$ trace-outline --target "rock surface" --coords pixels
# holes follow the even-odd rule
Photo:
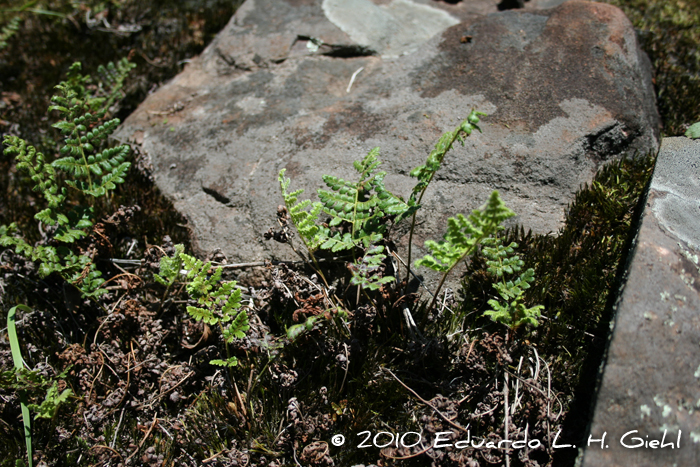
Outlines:
[[[618,302],[614,327],[597,399],[590,435],[592,439],[600,440],[605,433],[605,448],[598,442],[592,442],[584,452],[582,467],[605,466],[696,466],[700,457],[700,359],[697,352],[700,339],[700,224],[700,140],[694,141],[684,138],[668,138],[663,140],[625,285]],[[645,445],[635,448],[624,447],[639,445],[640,439]],[[677,444],[680,435],[680,449]]]
[[[488,114],[482,121],[483,134],[476,133],[451,152],[425,198],[416,244],[443,235],[447,217],[479,207],[495,188],[518,215],[515,221],[538,232],[554,231],[560,226],[566,207],[581,184],[590,180],[601,162],[635,150],[644,152],[656,149],[659,127],[648,60],[639,48],[632,25],[620,10],[605,4],[571,1],[545,11],[536,8],[561,3],[555,0],[528,1],[526,9],[496,12],[497,2],[483,0],[453,4],[427,0],[351,1],[364,15],[349,15],[338,0],[248,0],[202,55],[191,62],[180,75],[148,98],[126,121],[117,136],[135,143],[151,160],[155,182],[190,222],[196,246],[203,253],[220,247],[232,261],[293,257],[287,246],[264,242],[262,234],[276,225],[276,206],[282,202],[276,175],[285,167],[293,188],[305,188],[313,198],[324,173],[354,179],[351,161],[360,159],[372,148],[380,145],[388,189],[406,197],[414,183],[409,170],[423,162],[442,132],[454,129],[473,107]],[[407,246],[405,228],[398,243]]]

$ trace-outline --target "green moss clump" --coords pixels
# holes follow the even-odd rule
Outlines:
[[[700,26],[700,0],[607,0],[608,2],[621,8],[631,20],[639,33],[643,49],[647,52],[652,62],[655,76],[654,80],[658,99],[658,107],[662,120],[664,133],[669,136],[679,136],[684,134],[689,125],[700,120]]]

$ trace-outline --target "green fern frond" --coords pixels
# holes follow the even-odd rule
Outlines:
[[[228,367],[233,367],[237,366],[238,362],[237,357],[233,356],[225,360],[217,359],[212,360],[211,359],[210,364],[217,366]]]
[[[429,240],[425,242],[425,246],[431,253],[416,261],[416,266],[425,266],[443,274],[428,309],[432,309],[436,302],[438,294],[447,277],[454,267],[468,256],[474,253],[482,242],[489,237],[504,229],[501,223],[505,220],[515,215],[502,201],[497,191],[493,191],[486,205],[479,209],[475,210],[467,218],[460,214],[455,217],[448,219],[448,229],[441,242]]]
[[[168,287],[172,286],[178,277],[182,268],[183,261],[180,256],[184,251],[184,246],[180,244],[174,245],[175,251],[173,257],[164,256],[160,259],[159,266],[159,273],[154,274],[154,279],[158,282]]]
[[[83,273],[74,279],[74,283],[80,291],[83,297],[94,298],[98,297],[107,291],[106,289],[99,287],[106,282],[102,278],[102,273],[94,268],[94,264],[89,264],[89,271],[87,275],[83,277]]]
[[[284,177],[285,170],[280,171],[279,180],[286,207],[300,235],[311,254],[318,249],[328,250],[335,252],[353,250],[361,248],[367,251],[367,257],[360,257],[356,262],[352,283],[367,288],[372,284],[372,290],[395,279],[393,277],[377,275],[373,272],[386,256],[378,255],[377,245],[383,241],[387,226],[387,218],[393,216],[397,219],[402,219],[414,213],[419,208],[415,203],[411,206],[385,188],[384,183],[385,172],[377,171],[381,163],[379,159],[379,148],[373,148],[362,160],[352,163],[359,176],[358,182],[351,182],[335,176],[324,175],[323,179],[328,189],[318,189],[320,202],[312,203],[308,200],[298,202],[298,197],[304,190],[288,192],[290,181]],[[322,211],[331,217],[327,225],[319,225],[319,216]],[[348,228],[332,232],[331,228],[346,224]]]
[[[414,214],[420,207],[416,203],[406,202],[401,198],[388,191],[384,186],[383,181],[384,176],[377,177],[378,183],[374,187],[375,192],[378,200],[378,208],[388,216],[395,216],[395,223],[398,223]]]
[[[238,338],[244,338],[246,333],[250,328],[247,312],[241,309],[241,291],[237,287],[236,282],[230,282],[220,283],[222,268],[216,268],[210,276],[211,262],[205,263],[180,251],[179,256],[184,266],[188,271],[187,277],[190,281],[187,286],[187,290],[191,297],[197,300],[201,307],[187,306],[187,313],[197,321],[201,320],[210,325],[219,324],[224,340],[227,344]],[[212,364],[227,366],[236,366],[237,360],[233,357],[229,357],[226,361],[218,360],[211,361]]]
[[[514,241],[506,246],[502,244],[500,237],[486,239],[482,252],[487,259],[488,271],[500,280],[492,284],[502,300],[490,299],[488,303],[491,309],[484,312],[484,316],[490,317],[493,321],[501,323],[514,330],[525,324],[531,325],[535,327],[539,324],[539,320],[543,306],[537,305],[529,308],[524,305],[524,291],[530,288],[530,283],[534,281],[534,269],[529,268],[513,280],[505,280],[506,275],[518,274],[522,269],[524,263],[514,252],[518,246]]]
[[[107,68],[115,71],[108,82],[98,81],[98,91],[88,92],[88,85],[93,81],[91,77],[80,75],[81,65],[78,61],[70,67],[66,81],[60,83],[56,88],[60,94],[52,97],[53,105],[49,107],[49,111],[56,111],[64,118],[52,126],[60,130],[65,142],[59,152],[63,157],[53,162],[52,166],[67,173],[67,185],[89,196],[99,197],[116,188],[116,184],[122,183],[130,164],[124,161],[130,150],[129,145],[122,145],[93,154],[117,128],[120,122],[118,119],[102,121],[116,99],[123,95],[121,89],[127,74],[134,66],[123,59],[118,66],[110,63]],[[93,176],[101,178],[99,182],[93,181]]]
[[[484,113],[472,110],[467,118],[462,122],[458,128],[451,132],[449,131],[442,135],[435,147],[426,160],[426,163],[415,168],[409,174],[418,180],[411,193],[407,205],[411,212],[410,217],[412,218],[408,242],[408,263],[411,264],[412,256],[413,236],[416,223],[416,212],[421,206],[422,199],[435,174],[440,168],[445,156],[452,148],[456,140],[464,144],[463,135],[469,136],[475,129],[482,132],[478,125],[480,118]],[[459,259],[453,262],[453,258],[446,262],[429,255],[420,260],[425,266],[445,274],[438,287],[438,292],[446,276]],[[406,276],[405,282],[408,283],[410,275],[410,267]],[[433,247],[438,247],[437,243],[432,242]],[[435,303],[436,294],[430,307]],[[398,216],[401,218],[410,216],[406,214],[405,216]],[[470,251],[464,251],[465,256]]]
[[[197,321],[203,321],[207,324],[212,325],[219,323],[219,319],[212,311],[208,309],[191,306],[187,306],[187,311],[189,315]]]
[[[12,235],[18,231],[16,223],[13,223],[8,226],[4,225],[0,226],[0,246],[8,248],[14,248],[15,253],[28,258],[32,256],[34,248],[23,239]]]
[[[59,395],[57,382],[54,382],[52,386],[48,389],[45,398],[40,405],[36,404],[28,404],[27,407],[36,412],[35,419],[36,420],[40,418],[49,419],[54,419],[60,405],[68,400],[73,394],[72,390],[69,388],[63,390]]]
[[[381,241],[386,230],[385,217],[392,215],[401,216],[411,209],[406,203],[385,189],[383,182],[386,172],[375,172],[381,163],[379,159],[379,148],[374,148],[360,161],[355,161],[354,166],[360,176],[358,182],[350,182],[335,176],[324,175],[323,180],[331,191],[319,189],[318,193],[325,213],[331,216],[329,226],[337,226],[344,222],[350,224],[352,232],[343,234],[337,233],[330,236],[320,247],[334,251],[347,250],[360,246],[366,248]]]
[[[305,191],[301,189],[288,193],[287,191],[292,180],[284,177],[286,169],[282,169],[279,174],[278,178],[286,207],[289,213],[290,217],[307,249],[312,254],[320,247],[324,240],[324,236],[317,222],[323,206],[319,202],[313,203],[309,200],[304,200],[298,203],[298,196]]]
[[[512,242],[507,246],[502,244],[498,238],[487,239],[483,242],[484,246],[483,250],[484,256],[491,259],[487,262],[488,268],[488,272],[499,278],[506,274],[512,274],[520,271],[524,263],[517,255],[514,256],[515,249],[518,248],[518,243]]]
[[[413,169],[409,175],[418,179],[418,183],[414,186],[411,196],[411,200],[419,203],[422,195],[432,180],[433,176],[441,166],[445,156],[452,148],[456,140],[464,144],[463,135],[469,136],[475,129],[481,132],[481,129],[477,126],[480,120],[479,116],[484,116],[487,114],[472,110],[466,120],[463,121],[458,128],[451,132],[449,131],[442,135],[435,147],[428,157],[426,163]]]
[[[351,284],[360,286],[364,289],[376,290],[379,289],[384,285],[395,281],[395,277],[391,276],[385,276],[382,274],[384,267],[383,262],[386,257],[383,253],[385,247],[381,246],[374,246],[367,251],[353,266]]]
[[[9,136],[4,137],[5,154],[16,157],[18,169],[27,174],[35,185],[33,189],[42,194],[48,205],[36,214],[34,218],[46,225],[57,226],[51,241],[57,241],[59,245],[41,245],[33,247],[17,237],[10,235],[13,228],[5,230],[0,237],[1,246],[14,247],[16,252],[39,263],[38,273],[42,278],[56,272],[80,290],[84,297],[95,297],[107,291],[100,286],[105,282],[88,256],[78,255],[61,244],[70,244],[88,236],[93,225],[94,212],[91,207],[75,205],[69,206],[66,202],[68,186],[90,197],[103,196],[123,182],[130,165],[126,160],[131,149],[126,145],[103,149],[101,153],[95,150],[105,145],[108,137],[115,131],[120,121],[116,119],[103,121],[116,99],[123,97],[122,86],[127,73],[134,65],[123,59],[117,66],[111,64],[100,72],[103,78],[94,86],[92,77],[81,75],[81,63],[74,63],[68,71],[66,80],[56,86],[58,93],[52,97],[49,111],[56,111],[63,119],[52,126],[61,132],[65,142],[59,151],[62,157],[49,164],[41,153],[20,138]],[[59,170],[66,175],[59,175]]]
[[[59,189],[56,179],[56,173],[54,167],[46,162],[43,154],[39,152],[32,146],[28,146],[26,141],[15,136],[10,136],[6,135],[2,143],[6,146],[4,154],[10,156],[14,156],[17,162],[17,169],[27,173],[34,183],[33,191],[42,193],[47,202],[50,209],[54,209],[61,205],[65,200],[65,189]],[[47,222],[51,225],[55,225],[55,223]]]
[[[234,308],[232,308],[226,313],[231,316],[235,316],[229,325],[224,330],[223,335],[225,342],[232,342],[235,338],[241,339],[245,337],[245,332],[250,329],[248,317],[247,313],[244,311],[238,311],[234,312]],[[239,294],[237,305],[235,309],[236,310],[240,309],[240,296]]]
[[[92,218],[94,217],[94,210],[90,207],[76,206],[65,215],[58,214],[57,218],[59,226],[54,236],[56,239],[66,243],[71,243],[87,235],[87,230],[93,226]]]
[[[220,279],[221,275],[221,269],[217,268],[214,274],[208,277],[208,272],[211,268],[211,262],[205,263],[198,259],[181,252],[180,257],[183,262],[184,266],[188,271],[187,278],[190,282],[187,285],[187,290],[190,296],[196,300],[202,305],[210,305],[213,301],[210,295],[213,288]]]
[[[8,44],[8,40],[18,32],[22,18],[18,15],[13,17],[4,25],[0,31],[0,51],[5,48]]]
[[[73,63],[67,73],[67,79],[55,87],[61,92],[50,100],[53,104],[48,111],[58,110],[67,121],[76,124],[82,124],[91,123],[104,118],[116,101],[124,97],[123,84],[126,78],[135,65],[124,58],[115,64],[111,62],[106,67],[99,66],[97,72],[97,81],[90,76],[81,74],[82,66],[80,62]],[[74,122],[74,119],[84,118],[81,122]],[[92,89],[87,88],[92,85]]]
[[[488,202],[482,208],[473,211],[468,218],[460,214],[448,219],[448,229],[442,241],[436,242],[431,240],[425,241],[425,246],[431,253],[416,261],[417,265],[427,267],[436,271],[445,273],[450,271],[463,259],[474,252],[479,244],[485,239],[503,229],[502,222],[516,214],[505,206],[497,191],[493,191]]]

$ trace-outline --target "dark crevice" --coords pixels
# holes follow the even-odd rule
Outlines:
[[[217,191],[213,189],[205,187],[202,187],[203,191],[207,194],[211,196],[217,201],[225,205],[229,205],[231,202],[230,198],[227,197],[223,195]]]
[[[598,161],[604,161],[625,151],[626,148],[629,148],[632,141],[639,136],[640,131],[632,131],[626,128],[622,123],[615,121],[597,131],[586,136],[586,148],[587,152],[592,153]]]
[[[524,8],[524,4],[526,0],[503,0],[497,5],[498,11],[503,11],[513,9],[520,9]]]
[[[318,46],[318,50],[316,54],[339,58],[348,58],[372,56],[378,55],[378,52],[369,47],[355,44],[329,44],[322,41],[320,39],[309,36],[302,35],[298,35],[292,46],[299,41],[310,41],[314,43]]]
[[[217,48],[215,51],[218,56],[229,66],[236,69],[244,71],[252,71],[251,67],[247,66],[237,63],[235,59],[221,52],[221,50]]]

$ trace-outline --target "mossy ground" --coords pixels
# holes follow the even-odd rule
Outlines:
[[[25,303],[35,309],[18,324],[24,357],[30,367],[50,379],[68,368],[69,375],[59,383],[76,394],[54,419],[34,422],[35,460],[52,465],[289,465],[415,465],[466,466],[505,462],[502,451],[479,449],[439,449],[421,455],[422,447],[357,449],[359,432],[422,432],[428,442],[440,431],[453,431],[458,439],[467,439],[465,431],[497,441],[506,434],[520,436],[527,426],[530,439],[548,440],[561,428],[561,439],[574,444],[583,435],[595,373],[606,337],[611,298],[634,220],[635,210],[653,167],[653,157],[640,157],[606,166],[570,207],[567,223],[558,236],[537,236],[514,230],[506,235],[517,243],[527,267],[536,268],[538,281],[531,289],[530,302],[545,304],[545,320],[534,332],[511,335],[482,316],[493,280],[483,270],[483,258],[472,259],[460,295],[429,320],[422,339],[409,337],[398,296],[353,307],[349,328],[337,315],[292,342],[280,337],[297,316],[317,309],[315,279],[303,270],[271,265],[266,272],[267,286],[250,292],[252,331],[234,350],[241,364],[232,371],[233,387],[225,374],[207,363],[222,352],[219,335],[185,314],[186,297],[180,287],[162,304],[163,288],[150,279],[162,254],[172,254],[172,244],[188,241],[183,222],[145,176],[136,172],[101,208],[104,216],[121,213],[100,230],[101,257],[144,259],[137,268],[101,265],[111,289],[98,303],[85,302],[57,278],[37,279],[33,265],[6,250],[0,257],[3,316],[15,303]],[[55,145],[45,110],[53,87],[73,61],[82,61],[88,73],[102,63],[129,55],[139,65],[118,116],[126,117],[154,86],[173,76],[229,19],[235,6],[224,1],[196,2],[129,1],[91,2],[48,1],[41,6],[71,16],[67,19],[24,13],[19,32],[0,53],[1,98],[0,131],[24,136],[49,154]],[[675,135],[700,118],[698,79],[698,1],[619,2],[638,27],[652,60],[665,134]],[[37,232],[32,216],[40,201],[5,156],[0,157],[0,224],[18,221],[26,232]],[[24,452],[16,393],[8,386],[0,387],[0,451],[6,454],[0,465],[12,465]],[[570,465],[575,450],[521,450],[511,455],[511,465]],[[135,24],[142,29],[123,36],[87,19],[104,17],[111,29]],[[0,367],[4,371],[12,367],[7,344],[0,345]],[[340,449],[329,442],[334,434],[345,434],[347,444]],[[509,425],[505,425],[504,399],[509,401]],[[347,273],[340,268],[327,272],[343,279]],[[117,208],[139,204],[141,211]],[[40,399],[39,386],[29,396]],[[416,321],[424,311],[416,306]]]
[[[682,136],[690,125],[700,120],[700,27],[700,0],[606,0],[605,1],[621,8],[633,23],[641,40],[642,46],[650,58],[654,72],[654,82],[657,95],[657,102],[663,125],[663,133],[667,136]]]

